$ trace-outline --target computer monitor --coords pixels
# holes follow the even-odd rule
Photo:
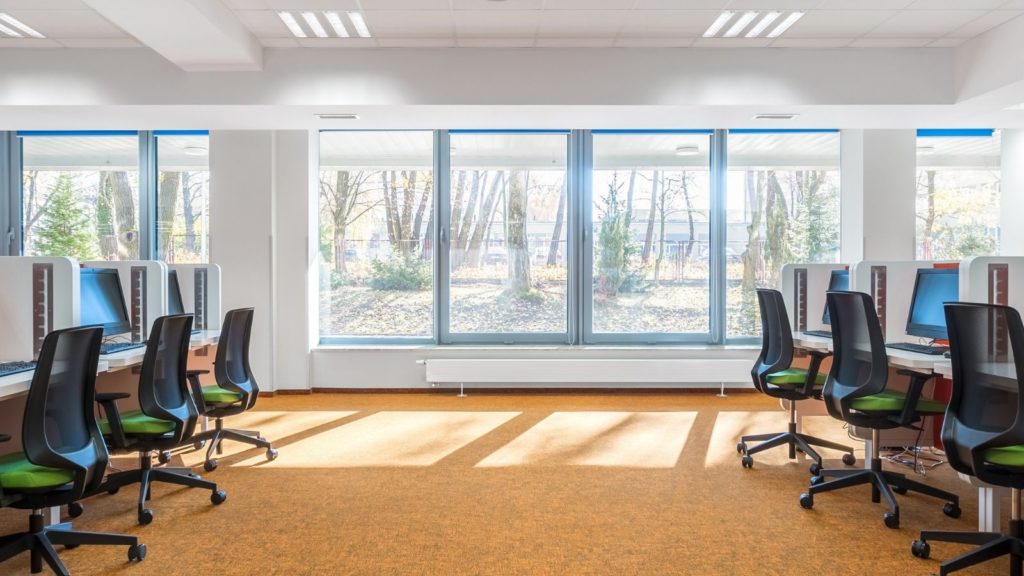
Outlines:
[[[174,270],[168,270],[168,314],[172,315],[185,314],[184,307],[176,271]]]
[[[112,269],[83,268],[80,272],[80,316],[82,325],[102,325],[104,336],[131,332],[131,325],[118,272]]]
[[[908,316],[906,332],[909,335],[937,339],[948,339],[943,303],[959,301],[959,270],[955,268],[924,268],[917,270],[913,295]]]
[[[829,284],[828,291],[849,291],[849,271],[845,269],[841,270],[832,270]],[[822,323],[825,325],[831,325],[830,319],[829,310],[826,302],[822,318]]]

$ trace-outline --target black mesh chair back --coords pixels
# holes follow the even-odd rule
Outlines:
[[[754,385],[760,391],[764,392],[766,388],[766,378],[768,374],[787,369],[791,366],[794,354],[793,339],[788,315],[782,293],[772,289],[756,289],[760,312],[762,329],[762,348],[751,372]]]
[[[248,409],[255,405],[259,392],[259,388],[250,368],[249,351],[254,312],[254,308],[242,308],[228,311],[225,316],[219,340],[215,365],[215,379],[219,386],[225,389],[243,395],[242,404]]]
[[[44,340],[27,398],[22,427],[22,441],[27,459],[35,465],[73,471],[74,481],[68,497],[70,501],[79,499],[85,493],[96,489],[101,484],[108,460],[108,453],[97,423],[94,405],[96,376],[102,337],[102,327],[79,327],[51,332]]]
[[[886,388],[888,380],[888,360],[883,337],[872,299],[867,293],[834,291],[827,293],[827,301],[832,327],[834,353],[831,368],[823,390],[823,397],[830,415],[838,419],[856,422],[856,417],[850,414],[850,405],[855,398],[877,394]]]
[[[175,423],[174,436],[178,441],[192,436],[199,412],[189,391],[186,374],[193,315],[174,315],[157,318],[151,330],[142,366],[139,390],[139,402],[142,412],[151,417]]]
[[[1024,327],[1019,313],[1014,308],[985,304],[947,303],[945,309],[953,372],[952,394],[943,424],[942,438],[949,462],[957,471],[973,475],[986,482],[1006,486],[1024,484],[1018,473],[1015,481],[1010,473],[982,465],[982,453],[989,447],[1024,444],[1024,398],[1020,393],[1020,386],[1024,379],[1024,366],[1017,362],[1018,358],[1024,359]]]

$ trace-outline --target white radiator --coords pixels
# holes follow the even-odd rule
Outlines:
[[[593,383],[698,383],[719,385],[725,383],[751,385],[750,375],[753,359],[690,359],[431,359],[418,361],[426,365],[426,382],[430,384],[449,383],[501,383],[508,384],[531,383],[570,383],[574,384]]]

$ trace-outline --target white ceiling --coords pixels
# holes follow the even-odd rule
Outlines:
[[[470,47],[487,46],[510,47],[790,47],[801,48],[852,47],[952,47],[1024,14],[1024,0],[503,0],[204,0],[224,3],[265,47]],[[133,47],[141,44],[80,0],[0,0],[0,8],[45,34],[47,40],[0,38],[0,46],[65,47]],[[807,10],[803,18],[779,39],[702,38],[702,33],[722,9],[741,10]],[[362,11],[374,38],[294,39],[277,16],[276,10],[323,10]]]

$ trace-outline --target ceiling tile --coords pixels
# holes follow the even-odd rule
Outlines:
[[[705,31],[718,15],[719,11],[681,10],[671,11],[632,11],[626,16],[625,23],[620,34],[624,36],[669,36],[698,37]]]
[[[68,11],[12,10],[8,13],[48,37],[55,38],[94,38],[127,37],[127,34],[94,11],[88,10]]]
[[[457,11],[453,13],[455,24],[456,32],[459,37],[474,38],[485,38],[490,36],[501,37],[532,38],[536,33],[540,11]]]
[[[1005,4],[1006,0],[916,0],[907,8],[913,10],[967,10],[971,9],[978,10],[996,9]]]
[[[886,9],[893,10],[897,10],[905,8],[911,4],[915,0],[823,0],[816,9],[823,10],[881,10]]]
[[[816,8],[820,5],[821,0],[733,0],[727,7],[731,10],[796,10]]]
[[[724,8],[729,4],[730,0],[689,0],[682,6],[678,0],[636,0],[634,10],[676,10],[684,8],[688,10],[720,10]]]
[[[546,0],[544,5],[545,9],[552,10],[628,10],[634,7],[635,0]]]
[[[626,37],[621,37],[613,44],[617,47],[635,47],[639,48],[656,47],[691,47],[695,41],[695,38],[648,38]]]
[[[582,15],[579,11],[560,10],[556,11],[543,10],[540,14],[540,21],[537,36],[557,37],[615,37],[623,26],[627,13],[626,11],[589,11]]]
[[[299,11],[302,10],[359,10],[360,6],[357,0],[245,0],[243,1],[255,4],[260,1],[264,6],[252,6],[248,8],[252,9],[289,10]],[[237,2],[242,0],[231,0]]]
[[[0,10],[13,10],[17,9],[30,10],[90,10],[91,8],[81,0],[0,0]]]
[[[878,38],[887,37],[891,38],[936,37],[943,36],[965,25],[983,15],[983,11],[974,10],[944,11],[933,10],[929,11],[901,11],[866,35]]]
[[[927,45],[931,40],[927,38],[862,38],[854,41],[850,44],[851,47],[874,48],[901,48],[922,47]]]
[[[1003,5],[999,8],[1006,9],[1024,9],[1024,0],[1009,0]]]
[[[385,47],[417,48],[421,47],[438,48],[456,47],[456,42],[454,38],[377,38],[378,46]]]
[[[859,37],[871,31],[897,13],[896,11],[878,10],[850,11],[844,10],[835,11],[812,11],[808,13],[785,33],[782,37],[801,38]]]
[[[307,38],[303,39],[296,39],[300,46],[311,48],[368,48],[376,46],[376,40],[372,38]]]
[[[771,43],[771,39],[763,38],[702,38],[695,39],[693,46],[698,47],[729,48],[740,48],[763,47],[767,46]]]
[[[784,36],[776,39],[771,43],[771,47],[780,48],[836,48],[848,46],[855,38],[795,38]]]
[[[496,2],[492,0],[452,0],[452,8],[455,10],[538,10],[543,8],[544,0],[505,0],[500,2]]]
[[[535,44],[538,47],[564,48],[566,47],[583,48],[610,47],[614,46],[615,38],[538,38]]]
[[[134,48],[144,46],[139,41],[133,38],[61,38],[57,40],[66,47],[71,48]]]
[[[62,46],[56,41],[51,39],[21,38],[16,38],[0,37],[0,48],[59,48]]]
[[[283,48],[299,47],[300,46],[297,39],[293,38],[259,38],[261,44],[266,47]]]
[[[438,11],[366,11],[365,18],[368,27],[372,32],[374,36],[395,38],[402,37],[410,38],[419,37],[454,37],[455,32],[452,12]]]
[[[366,11],[373,10],[450,10],[450,0],[360,0],[362,6]]]
[[[952,32],[948,36],[959,38],[973,38],[1007,22],[1021,15],[1024,11],[1020,10],[1000,10],[990,12]]]
[[[279,18],[276,12],[265,10],[244,10],[234,12],[240,21],[254,34],[258,37],[292,37],[291,33]]]
[[[496,47],[519,48],[528,48],[534,45],[534,38],[498,38],[494,37],[474,38],[460,38],[457,39],[457,45],[461,47]]]
[[[954,47],[960,45],[967,40],[960,38],[940,38],[928,44],[928,47]]]

